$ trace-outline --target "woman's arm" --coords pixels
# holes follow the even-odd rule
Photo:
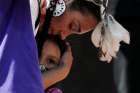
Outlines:
[[[44,89],[45,89],[58,82],[62,80],[67,77],[68,74],[71,68],[73,59],[71,49],[69,45],[68,44],[68,48],[62,57],[61,60],[62,63],[57,67],[51,70],[44,73],[42,79],[43,77],[43,81]]]

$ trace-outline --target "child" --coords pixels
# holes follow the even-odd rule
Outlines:
[[[73,57],[72,59],[71,49],[69,45],[70,44],[65,44],[65,42],[59,38],[59,36],[50,35],[49,37],[49,35],[45,37],[38,47],[40,64],[40,69],[42,73],[42,75],[44,87],[46,89],[52,85],[64,79],[68,74],[70,70],[72,63],[72,61]]]

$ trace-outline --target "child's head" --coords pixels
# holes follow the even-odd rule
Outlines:
[[[39,54],[40,64],[43,66],[45,66],[44,71],[45,69],[49,70],[53,68],[54,68],[59,65],[60,61],[60,59],[66,48],[66,45],[64,41],[60,39],[61,38],[57,35],[50,35],[46,36],[42,42],[39,44],[41,44],[39,48]],[[42,68],[43,70],[43,67]]]

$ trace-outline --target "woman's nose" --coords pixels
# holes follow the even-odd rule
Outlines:
[[[62,31],[60,32],[61,38],[62,40],[66,39],[66,37],[70,35],[71,34],[73,34],[69,31]]]

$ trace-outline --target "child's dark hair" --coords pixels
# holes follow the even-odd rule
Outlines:
[[[61,39],[59,35],[48,35],[48,33],[45,37],[41,37],[43,38],[39,41],[38,42],[37,44],[38,48],[38,54],[39,58],[41,55],[41,51],[42,53],[43,46],[46,41],[51,41],[56,44],[59,48],[61,52],[61,57],[66,50],[67,45],[66,44],[64,40],[61,40]]]

